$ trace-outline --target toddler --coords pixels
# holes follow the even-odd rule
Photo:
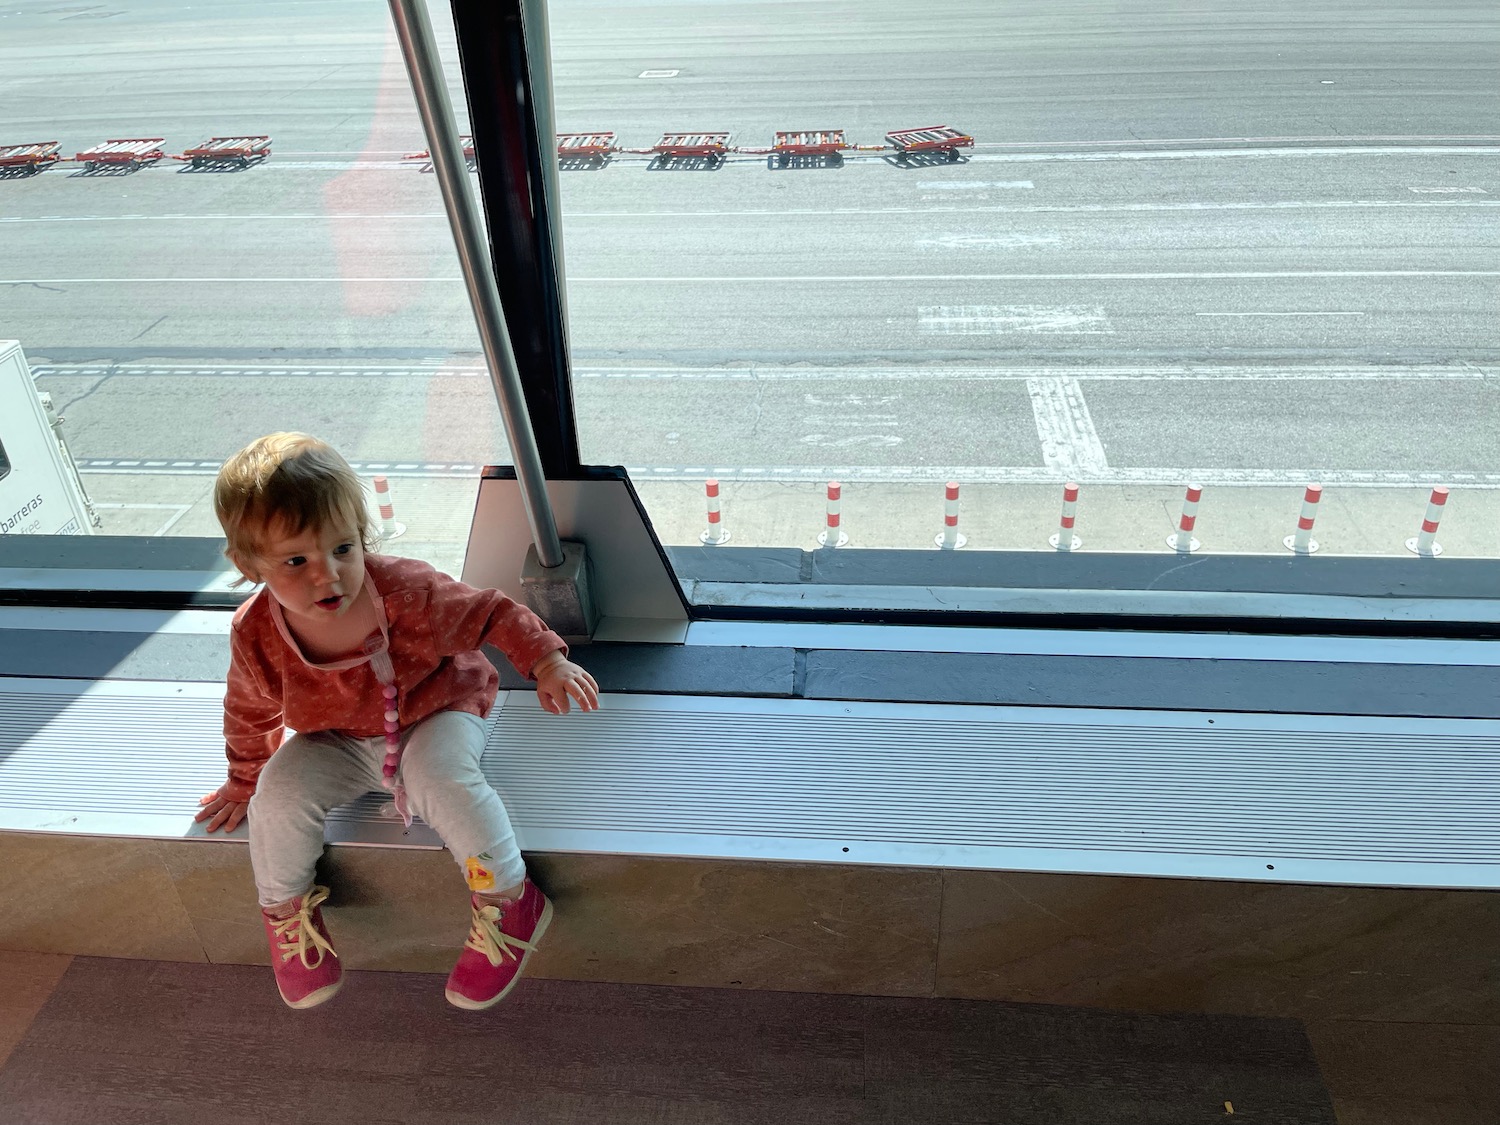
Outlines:
[[[533,613],[496,590],[475,590],[420,561],[376,555],[377,534],[358,478],[343,457],[325,443],[301,433],[276,433],[255,441],[224,463],[215,486],[215,510],[227,538],[226,554],[247,581],[265,584],[234,616],[225,710],[229,781],[201,801],[208,831],[233,830],[248,814],[251,860],[278,989],[287,1005],[301,1010],[325,1002],[340,988],[342,969],[320,912],[329,890],[313,883],[328,811],[373,790],[388,789],[407,824],[416,813],[439,834],[458,862],[471,892],[471,931],[446,986],[446,998],[456,1006],[477,1011],[499,1002],[511,990],[552,917],[552,905],[528,878],[506,810],[480,770],[485,717],[497,696],[498,674],[478,648],[491,643],[535,682],[543,707],[557,714],[598,708],[598,684],[567,656],[567,645]],[[283,743],[284,727],[298,732]]]

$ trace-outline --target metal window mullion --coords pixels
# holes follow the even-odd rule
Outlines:
[[[458,134],[424,0],[388,0],[455,241],[460,264],[512,452],[524,506],[540,563],[548,568],[562,564],[564,555],[546,487],[546,482],[507,325]]]

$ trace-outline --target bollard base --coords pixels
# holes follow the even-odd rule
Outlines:
[[[834,540],[830,541],[828,532],[826,530],[819,533],[817,537],[817,542],[819,547],[842,547],[848,544],[849,540],[848,534],[840,530]]]
[[[594,600],[585,545],[579,542],[563,541],[564,560],[558,567],[546,568],[540,564],[534,545],[528,548],[521,575],[521,586],[526,604],[545,621],[552,630],[571,643],[590,640],[598,622],[598,611]]]
[[[1443,554],[1443,548],[1436,541],[1432,542],[1428,548],[1422,549],[1419,545],[1420,540],[1417,536],[1406,540],[1405,545],[1407,550],[1421,557],[1435,557]]]
[[[1283,538],[1283,543],[1286,548],[1296,554],[1307,555],[1314,553],[1319,549],[1319,543],[1314,539],[1309,539],[1305,545],[1298,546],[1295,535],[1288,535]]]
[[[1188,553],[1198,551],[1201,545],[1197,539],[1183,533],[1179,532],[1167,537],[1166,542],[1169,548],[1180,553]]]
[[[406,526],[399,522],[392,521],[390,528],[386,529],[383,525],[380,535],[380,542],[385,543],[398,538],[404,534],[406,530]]]
[[[1061,532],[1050,534],[1048,541],[1049,545],[1055,549],[1066,552],[1079,550],[1083,545],[1081,538],[1077,534],[1070,535],[1070,543],[1064,545],[1061,541]]]
[[[718,532],[716,538],[710,531],[706,530],[700,534],[699,539],[700,543],[707,545],[720,545],[729,542],[730,538],[730,532],[726,529],[722,529]]]
[[[934,539],[935,546],[940,549],[951,550],[965,547],[968,538],[960,532],[955,535],[953,541],[949,541],[947,536],[943,533],[938,533]]]

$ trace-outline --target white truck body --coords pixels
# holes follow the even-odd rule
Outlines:
[[[19,342],[0,339],[0,534],[91,534],[97,524],[74,466],[64,447],[46,395],[38,392]]]

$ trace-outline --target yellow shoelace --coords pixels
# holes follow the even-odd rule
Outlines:
[[[501,909],[493,904],[474,909],[466,947],[484,955],[493,967],[498,967],[505,956],[518,960],[520,955],[517,951],[534,951],[533,943],[506,934],[498,929],[498,923],[502,915]]]
[[[277,945],[283,964],[295,955],[299,957],[304,967],[310,970],[321,964],[325,952],[337,959],[337,954],[330,944],[312,924],[311,912],[329,897],[329,889],[319,886],[306,896],[298,913],[289,918],[270,923],[278,940]],[[316,960],[309,960],[309,953],[316,951]]]

